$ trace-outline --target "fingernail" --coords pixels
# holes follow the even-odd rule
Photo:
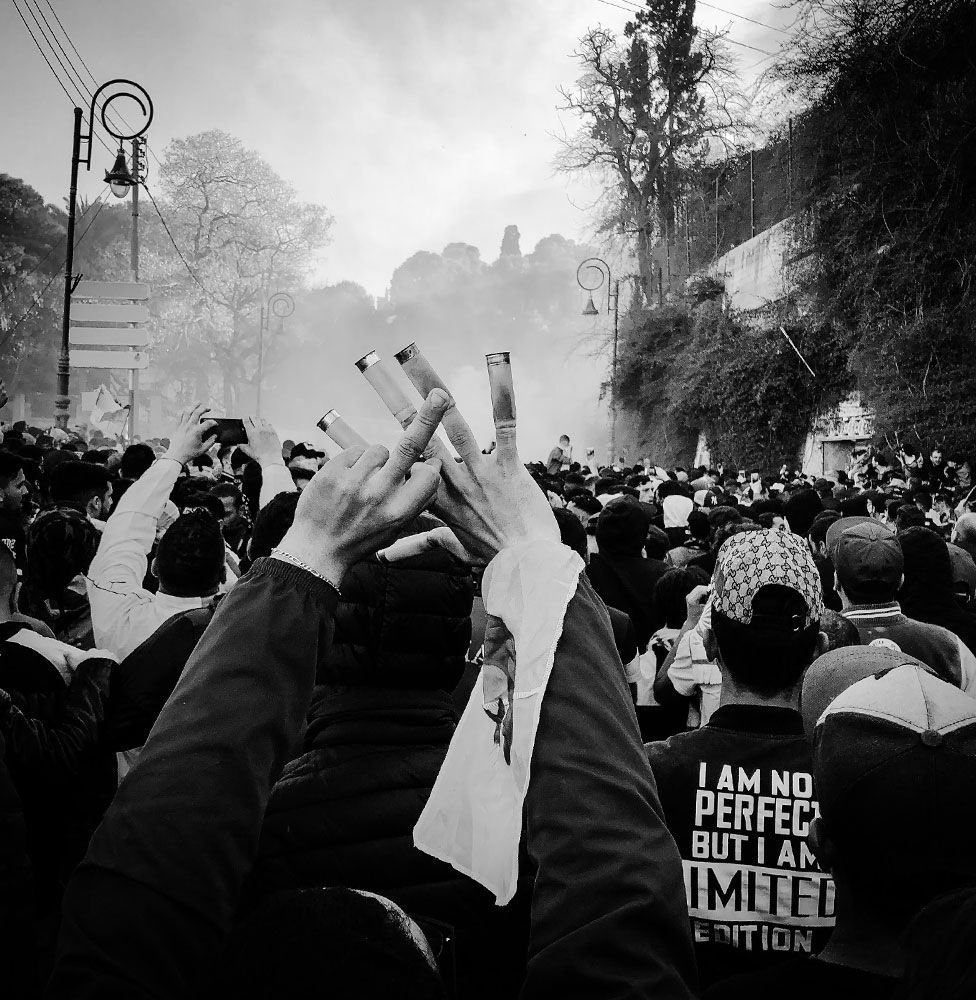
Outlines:
[[[430,394],[429,399],[435,406],[439,410],[446,410],[451,401],[449,395],[439,388],[434,388]]]

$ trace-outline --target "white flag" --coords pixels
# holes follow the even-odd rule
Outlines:
[[[129,409],[128,405],[124,406],[118,403],[106,387],[102,384],[97,391],[90,419],[91,425],[109,436],[117,436],[123,432],[128,417]]]

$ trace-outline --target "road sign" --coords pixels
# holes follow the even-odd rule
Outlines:
[[[149,319],[149,311],[147,306],[136,304],[95,303],[73,302],[70,311],[71,320],[75,322],[122,323],[146,323]]]
[[[144,301],[149,299],[149,285],[139,282],[120,282],[81,280],[73,292],[73,299],[80,299],[88,298],[97,299],[123,299]]]
[[[89,327],[72,327],[69,332],[71,344],[81,346],[120,346],[141,348],[148,345],[148,332],[143,328],[111,328]]]
[[[71,350],[70,355],[70,365],[75,368],[82,368],[140,370],[145,369],[149,363],[149,353],[144,351],[101,351]]]

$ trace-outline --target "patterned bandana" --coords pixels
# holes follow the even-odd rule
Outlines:
[[[822,618],[823,602],[820,576],[802,537],[779,530],[761,530],[732,535],[721,547],[714,576],[713,608],[732,621],[748,625],[753,621],[753,600],[762,587],[775,584],[795,590],[804,600],[807,608],[803,624],[808,627]]]

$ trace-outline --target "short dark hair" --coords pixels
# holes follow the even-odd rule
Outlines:
[[[820,631],[826,635],[828,647],[824,652],[840,648],[861,645],[860,635],[856,626],[843,615],[830,609],[824,609],[820,622]]]
[[[137,481],[155,462],[155,452],[149,444],[136,443],[128,446],[123,453],[119,470],[120,475],[124,478]]]
[[[906,501],[898,510],[896,516],[896,529],[899,533],[913,527],[921,527],[925,526],[926,520],[924,511],[914,504]]]
[[[222,580],[225,557],[225,548],[218,520],[207,510],[190,510],[179,517],[167,530],[158,544],[156,556],[156,571],[162,588],[168,594],[181,597],[197,597],[212,593]]]
[[[261,557],[267,557],[282,540],[293,523],[299,496],[298,492],[285,492],[277,495],[261,509],[255,520],[250,541],[250,557],[253,561]]]
[[[269,997],[298,997],[327,996],[336,1000],[386,1000],[394,996],[402,1000],[442,1000],[447,996],[443,980],[411,936],[403,918],[386,907],[381,901],[348,888],[289,889],[268,897],[233,931],[202,995],[219,1000],[265,1000]]]
[[[23,470],[23,462],[22,458],[6,450],[0,450],[0,487],[6,488],[12,480]]]
[[[234,499],[238,509],[242,504],[243,500],[243,496],[239,487],[236,483],[227,481],[215,483],[209,491],[212,496],[219,498],[225,497]]]
[[[667,628],[681,628],[687,616],[686,597],[697,586],[709,584],[709,577],[705,570],[698,567],[683,567],[670,570],[658,579],[654,589],[654,606],[658,617],[664,619]]]
[[[69,461],[59,464],[48,476],[48,489],[51,500],[56,504],[73,503],[86,505],[95,497],[104,497],[112,480],[106,469],[102,466],[83,461]]]
[[[563,508],[557,508],[553,512],[559,527],[562,543],[572,549],[586,561],[588,549],[586,531],[578,517],[571,512]]]
[[[698,541],[703,541],[707,540],[709,533],[709,523],[707,514],[702,510],[693,510],[688,516],[688,531],[691,537]]]
[[[830,527],[835,521],[840,520],[842,516],[839,511],[829,510],[819,513],[812,523],[807,537],[812,541],[818,544],[825,544],[827,533]]]
[[[796,633],[786,634],[753,624],[746,625],[732,620],[713,609],[712,616],[712,630],[721,655],[721,665],[738,684],[759,695],[769,697],[787,691],[797,683],[812,660],[817,646],[819,623],[815,623]],[[753,610],[764,614],[787,615],[806,614],[807,604],[795,590],[776,584],[770,584],[760,588],[753,598]]]
[[[567,502],[577,507],[585,513],[592,516],[601,512],[604,505],[591,494],[587,492],[578,492],[568,497]]]
[[[653,524],[649,524],[644,548],[648,559],[663,560],[667,554],[671,546],[670,539],[664,530]]]

